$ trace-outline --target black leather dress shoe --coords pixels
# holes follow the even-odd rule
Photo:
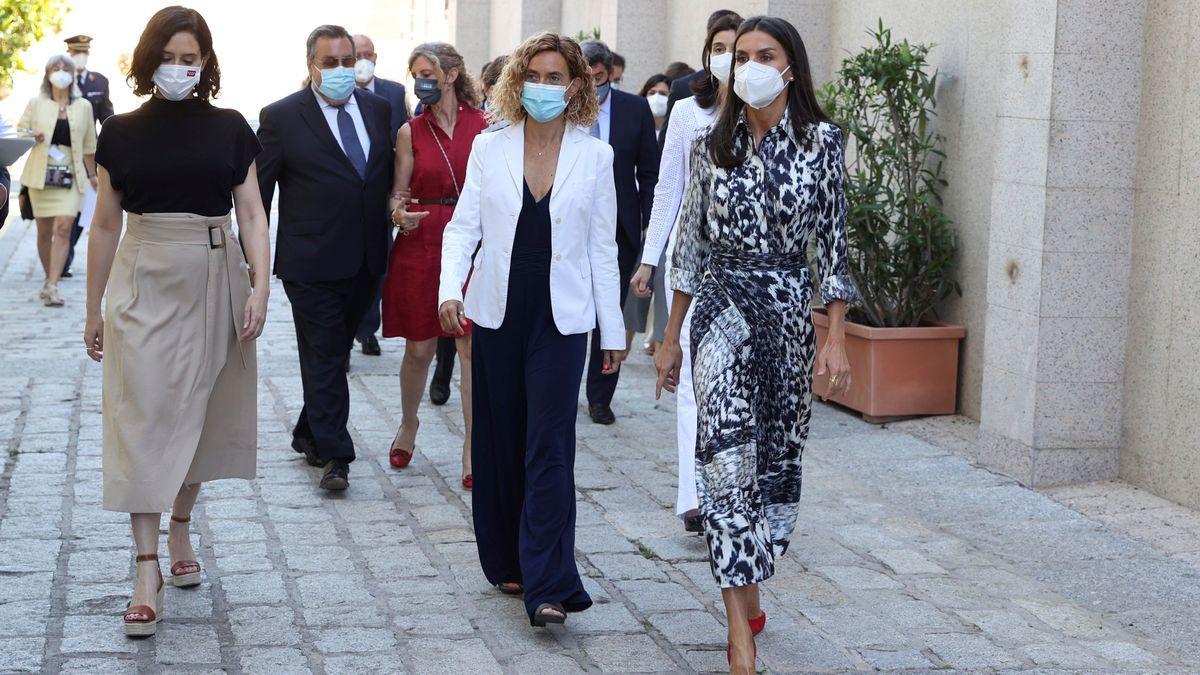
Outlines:
[[[311,466],[318,467],[324,466],[327,462],[318,455],[315,444],[311,439],[294,436],[292,442],[292,447],[296,452],[304,455],[307,463]]]
[[[328,463],[319,485],[323,489],[331,491],[338,491],[345,490],[348,486],[348,464],[342,460],[334,459]]]
[[[610,406],[602,404],[589,405],[589,415],[594,423],[604,425],[610,425],[614,423],[616,418]]]
[[[73,278],[73,274],[69,271],[71,270],[65,270],[60,276],[60,278]]]
[[[452,368],[448,368],[442,367],[442,363],[439,361],[432,378],[429,389],[429,394],[431,402],[435,405],[444,405],[448,400],[450,396],[450,384],[452,372]]]
[[[381,356],[381,347],[376,337],[373,334],[364,340],[360,340],[361,346],[361,350],[364,355],[377,356]]]
[[[685,514],[684,519],[683,518],[685,532],[694,533],[703,533],[704,529],[703,518],[699,513],[695,514]]]

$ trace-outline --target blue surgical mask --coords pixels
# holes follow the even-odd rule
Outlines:
[[[547,122],[556,118],[563,113],[567,105],[564,97],[567,90],[567,86],[541,84],[526,82],[523,86],[521,97],[522,104],[528,114],[538,122]]]
[[[596,87],[597,98],[599,103],[603,104],[609,95],[612,85],[611,81]]]
[[[320,70],[321,76],[321,84],[317,90],[327,98],[334,101],[343,101],[348,99],[352,94],[356,85],[354,68],[339,66]]]

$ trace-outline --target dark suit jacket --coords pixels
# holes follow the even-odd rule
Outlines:
[[[5,167],[0,167],[0,184],[4,189],[4,194],[2,202],[0,205],[0,228],[4,225],[7,220],[9,212],[9,203],[11,195],[9,193],[11,187],[9,170]]]
[[[102,123],[114,114],[114,110],[110,97],[109,82],[105,76],[92,71],[87,71],[86,76],[80,87],[83,96],[92,105],[96,122]]]
[[[382,276],[386,268],[390,222],[386,206],[392,183],[393,149],[388,139],[390,111],[386,101],[360,88],[354,94],[370,139],[365,178],[360,177],[333,134],[309,86],[262,109],[258,136],[264,151],[256,159],[262,199],[269,213],[277,182],[280,194],[279,217],[274,272],[282,280],[302,282],[331,281],[352,278],[365,266],[372,276]]]
[[[616,185],[618,204],[618,231],[625,234],[625,242],[637,248],[640,244],[643,230],[648,226],[652,208],[654,189],[658,179],[660,152],[655,136],[655,124],[646,98],[616,90],[611,90],[610,126],[609,141],[614,150],[614,178]]]
[[[666,117],[659,133],[658,139],[660,150],[665,143],[666,133],[668,127],[671,111],[676,102],[690,97],[694,95],[690,87],[691,83],[709,75],[706,70],[702,69],[687,76],[674,80],[671,84]]]
[[[391,145],[395,146],[397,134],[400,127],[409,120],[409,114],[407,104],[405,87],[400,83],[376,77],[375,82],[375,94],[387,100],[391,106],[390,125],[390,131]]]

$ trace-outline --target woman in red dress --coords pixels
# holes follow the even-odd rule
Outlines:
[[[418,414],[438,336],[455,337],[460,361],[461,391],[465,433],[462,461],[462,484],[469,490],[473,484],[470,465],[471,413],[471,349],[469,324],[464,324],[456,336],[444,333],[438,318],[438,288],[443,230],[450,219],[464,182],[473,139],[488,126],[479,106],[479,95],[465,68],[460,54],[449,44],[436,42],[419,45],[409,58],[409,69],[415,79],[414,91],[424,111],[398,130],[391,215],[399,233],[391,250],[383,297],[383,337],[402,337],[407,339],[401,369],[402,422],[388,453],[392,467],[405,468],[412,459],[419,422]]]

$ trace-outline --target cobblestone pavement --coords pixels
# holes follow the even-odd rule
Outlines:
[[[302,397],[285,295],[277,288],[261,353],[259,479],[208,484],[201,494],[195,534],[206,577],[198,589],[167,589],[165,619],[155,640],[125,639],[118,618],[131,588],[132,562],[127,516],[101,511],[99,368],[86,360],[81,343],[83,275],[64,282],[65,309],[43,309],[36,297],[39,282],[32,232],[18,222],[0,237],[0,507],[0,670],[121,673],[171,668],[194,672],[438,672],[717,671],[725,664],[723,617],[701,539],[684,535],[672,511],[675,489],[672,401],[653,401],[649,363],[642,356],[628,366],[617,397],[617,426],[579,425],[577,557],[597,604],[561,629],[531,630],[519,603],[491,590],[479,571],[471,533],[469,496],[457,484],[461,429],[457,395],[443,409],[426,409],[415,464],[401,473],[387,467],[386,450],[397,421],[399,343],[385,340],[382,358],[354,355],[352,433],[360,451],[345,498],[331,498],[315,487],[317,474],[287,447],[288,429]],[[966,441],[952,420],[874,427],[828,407],[817,406],[807,457],[800,524],[792,548],[765,589],[768,630],[758,639],[759,667],[772,671],[852,671],[876,669],[1193,671],[1200,667],[1200,522],[1193,513],[1116,483],[1069,488],[1043,494],[981,469],[946,449]]]

